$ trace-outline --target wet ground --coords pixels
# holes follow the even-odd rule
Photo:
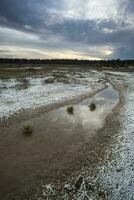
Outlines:
[[[1,75],[1,89],[0,98],[2,103],[0,109],[1,119],[5,121],[1,124],[0,135],[0,199],[6,200],[11,199],[41,200],[48,199],[77,199],[83,200],[88,199],[131,200],[134,196],[134,167],[134,141],[133,137],[134,115],[134,106],[133,102],[134,94],[134,81],[133,77],[134,73],[106,71],[96,71],[77,69],[73,70],[65,69],[60,70],[53,70],[45,72],[40,72],[34,75],[28,75],[25,77],[17,77],[17,79],[5,79]],[[34,131],[31,136],[26,136],[22,134],[22,128],[25,123],[30,123]],[[59,101],[58,108],[53,106],[50,112],[45,112],[44,108],[51,104],[55,105]],[[36,114],[37,110],[29,116],[26,109],[36,109],[41,106],[41,110]],[[67,108],[73,105],[73,113],[68,113]],[[95,104],[95,109],[91,109],[91,104]],[[13,112],[18,112],[16,117]],[[66,103],[67,99],[72,99]],[[8,123],[4,122],[8,119]],[[20,101],[17,97],[20,96]]]
[[[81,69],[73,69],[67,70],[69,69],[62,69],[43,71],[37,70],[37,72],[32,73],[24,72],[19,70],[16,78],[14,73],[10,78],[8,73],[0,74],[0,120],[7,118],[12,114],[21,110],[29,108],[37,108],[43,105],[47,106],[53,104],[57,102],[66,100],[85,93],[94,92],[104,87],[103,83],[98,80],[102,78],[103,74],[88,70],[86,70],[81,73]]]

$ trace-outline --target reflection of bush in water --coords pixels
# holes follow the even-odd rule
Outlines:
[[[92,112],[96,110],[96,106],[95,103],[91,103],[89,106],[91,112],[92,110]]]

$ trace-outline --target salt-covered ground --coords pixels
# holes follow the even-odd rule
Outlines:
[[[93,155],[93,157],[96,157],[99,161],[96,162],[94,169],[92,169],[91,158],[90,156],[86,166],[79,172],[77,176],[67,178],[66,182],[64,183],[64,187],[59,189],[57,186],[52,183],[42,186],[42,193],[37,200],[50,199],[60,199],[95,200],[97,199],[102,200],[134,200],[134,73],[130,73],[112,72],[107,71],[105,74],[113,85],[123,86],[125,91],[123,91],[124,97],[120,95],[120,98],[124,98],[126,100],[122,104],[119,112],[115,112],[117,116],[111,115],[119,121],[119,127],[114,127],[114,121],[112,127],[112,119],[109,125],[103,130],[108,136],[110,132],[110,142],[108,145],[100,144],[104,149],[105,155],[98,159],[98,155]]]
[[[45,147],[51,150],[48,139],[50,134],[52,137],[56,130],[51,125],[50,121],[59,128],[58,130],[62,132],[61,143],[62,145],[64,132],[66,133],[65,137],[69,138],[68,132],[75,133],[80,132],[86,141],[85,145],[82,146],[81,155],[85,161],[81,163],[81,168],[65,177],[61,181],[59,175],[59,180],[50,182],[46,185],[45,178],[42,182],[41,189],[40,185],[35,188],[38,190],[29,195],[24,194],[28,197],[24,199],[49,200],[54,199],[75,200],[133,200],[134,198],[134,122],[134,73],[107,71],[103,71],[77,70],[62,69],[60,70],[52,70],[47,73],[43,74],[23,77],[15,79],[0,79],[0,118],[7,118],[14,113],[28,108],[35,108],[52,104],[56,102],[63,101],[72,97],[77,97],[82,94],[95,92],[107,86],[109,87],[96,94],[90,99],[86,100],[75,106],[75,115],[71,118],[66,112],[64,107],[52,112],[46,114],[46,119],[42,115],[38,120],[36,130],[42,131],[43,136],[34,134],[34,137],[29,140],[25,140],[18,135],[20,127],[11,126],[13,134],[16,130],[15,136],[12,137],[10,133],[10,126],[2,130],[6,133],[2,132],[4,140],[1,143],[6,156],[8,153],[3,144],[6,140],[11,149],[11,155],[15,162],[11,162],[11,166],[16,168],[16,176],[21,177],[21,173],[25,175],[22,165],[28,164],[22,161],[25,157],[29,163],[30,157],[34,165],[27,169],[28,171],[37,166],[40,161],[40,156],[42,156],[41,165],[41,169],[43,168],[42,163],[45,159],[32,144],[36,145],[36,139],[42,137],[40,143],[47,132],[52,131],[45,140],[46,145],[42,144],[41,152],[48,154],[44,150]],[[14,174],[4,171],[10,158],[3,158],[4,153],[0,156],[5,160],[2,164],[4,173],[2,173],[4,181],[6,174],[10,174],[10,178],[17,180],[17,177],[13,177]],[[10,196],[15,195],[17,191],[15,188],[20,186],[15,182],[13,185],[14,190],[9,187],[10,194],[5,193],[8,200]],[[97,108],[95,112],[91,113],[87,105],[93,101],[97,104]],[[43,176],[43,171],[35,169],[36,178]],[[36,154],[29,155],[29,151],[19,148],[24,146]],[[73,143],[71,149],[67,150],[69,152],[68,157],[63,158],[68,161],[71,150],[75,150]],[[41,123],[38,121],[45,122],[45,134],[42,130]],[[16,142],[17,141],[19,151],[22,153],[20,157],[15,148]],[[60,158],[55,155],[55,162],[60,164]],[[79,125],[80,121],[82,125],[73,130],[74,124]],[[89,137],[92,128],[93,138]],[[31,179],[31,175],[34,181],[34,174],[29,175]],[[9,181],[6,176],[5,184]],[[23,181],[19,180],[22,185],[27,177]],[[20,172],[17,171],[19,165]],[[12,143],[9,142],[11,137]],[[40,148],[40,144],[36,147]],[[64,156],[61,153],[60,157]],[[50,180],[51,175],[48,175]],[[49,127],[47,128],[47,122]],[[68,124],[70,122],[70,128]],[[61,135],[59,135],[54,141]],[[65,147],[61,145],[63,149]],[[39,162],[33,162],[37,160]],[[30,187],[29,185],[25,188]],[[106,122],[106,117],[108,117]],[[98,131],[96,135],[96,130]],[[58,145],[58,140],[56,144]]]
[[[55,103],[61,101],[89,92],[94,92],[100,89],[105,85],[101,81],[100,83],[97,81],[103,77],[102,73],[86,71],[81,72],[76,70],[72,71],[67,70],[52,70],[45,75],[31,76],[27,76],[22,78],[12,79],[0,79],[0,119],[7,118],[11,115],[23,109],[31,108],[35,108],[39,107],[43,105],[47,106]]]

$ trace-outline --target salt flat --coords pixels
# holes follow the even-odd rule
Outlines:
[[[60,70],[53,70],[45,71],[40,69],[33,73],[26,72],[26,73],[19,72],[17,76],[7,77],[1,76],[0,83],[0,115],[1,119],[0,130],[0,192],[0,198],[4,200],[13,199],[36,199],[40,200],[49,199],[110,199],[118,200],[123,199],[128,200],[133,199],[133,183],[134,179],[133,166],[134,159],[133,138],[134,106],[133,102],[134,92],[134,72],[102,71],[83,69],[69,69],[65,68]],[[30,136],[23,135],[22,128],[27,123],[31,124],[34,133]],[[70,106],[73,106],[74,110],[73,114],[69,114],[66,109]],[[97,106],[94,111],[89,110],[92,102]]]

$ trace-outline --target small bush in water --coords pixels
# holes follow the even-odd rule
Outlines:
[[[31,124],[27,124],[23,125],[23,134],[27,135],[31,135],[33,133],[33,129]]]
[[[74,114],[74,110],[73,106],[71,106],[67,108],[67,112],[70,114]]]
[[[90,112],[91,110],[92,112],[96,110],[96,106],[95,103],[91,103],[89,107],[90,108]]]

